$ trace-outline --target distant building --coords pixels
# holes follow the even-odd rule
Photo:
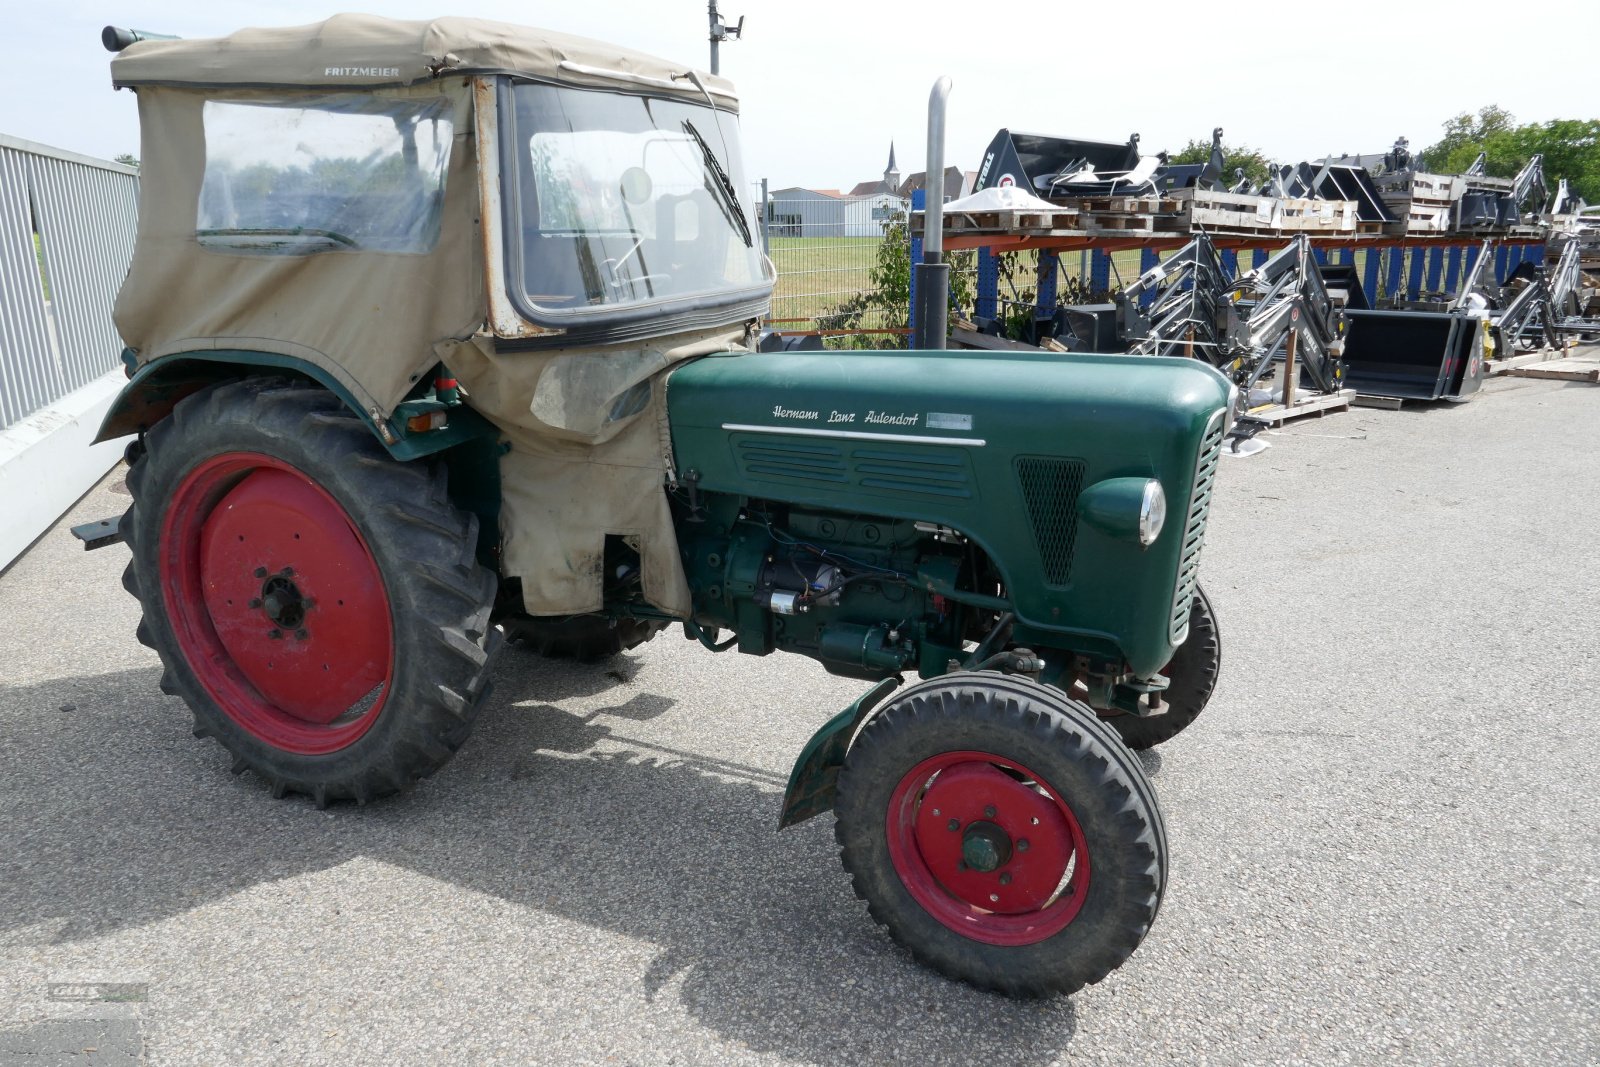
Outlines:
[[[892,142],[887,166],[882,179],[859,183],[843,196],[836,190],[820,190],[792,187],[770,192],[767,207],[768,234],[774,238],[877,237],[882,235],[885,226],[895,215],[909,210],[909,202],[896,191],[901,183]]]
[[[970,192],[972,183],[976,178],[976,172],[963,173],[958,167],[952,165],[945,168],[944,181],[944,197],[946,201],[959,198]],[[910,175],[898,187],[897,194],[909,201],[913,192],[926,188],[926,172],[920,171]]]
[[[840,196],[819,190],[793,187],[770,192],[767,207],[768,235],[773,238],[881,237],[885,224],[897,213],[907,210],[906,201],[891,193]]]

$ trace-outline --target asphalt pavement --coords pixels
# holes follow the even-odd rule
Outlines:
[[[862,690],[797,657],[713,655],[670,631],[639,651],[596,666],[553,665],[510,651],[477,732],[452,764],[408,795],[362,808],[273,799],[253,774],[234,776],[216,744],[191,738],[185,706],[159,693],[156,657],[133,640],[138,608],[119,586],[125,547],[84,554],[65,527],[121,511],[128,499],[115,472],[0,579],[0,1064],[743,1064],[1354,1063],[1593,1064],[1600,1060],[1600,731],[1600,387],[1498,379],[1470,404],[1345,413],[1287,424],[1261,455],[1224,462],[1202,572],[1223,628],[1223,680],[1198,724],[1147,759],[1170,832],[1171,882],[1152,934],[1123,968],[1073,998],[1013,1003],[924,971],[872,923],[838,863],[829,816],[777,833],[779,790],[806,737]]]

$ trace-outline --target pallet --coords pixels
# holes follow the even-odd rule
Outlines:
[[[1506,372],[1512,376],[1516,377],[1600,384],[1600,359],[1594,358],[1576,359],[1578,358],[1562,359],[1557,365],[1533,365],[1514,368]]]
[[[1077,210],[1087,213],[1143,214],[1147,215],[1176,213],[1180,208],[1176,199],[1155,195],[1071,198],[1058,196],[1056,200],[1066,200]]]
[[[1084,214],[1083,223],[1085,231],[1092,234],[1099,233],[1113,233],[1119,235],[1152,235],[1165,230],[1158,230],[1155,217],[1150,215],[1140,215],[1108,213],[1104,214]]]
[[[1294,404],[1287,408],[1280,404],[1273,404],[1251,410],[1246,413],[1249,418],[1265,422],[1270,426],[1276,426],[1293,419],[1314,415],[1320,417],[1333,412],[1347,410],[1358,398],[1355,390],[1347,388],[1336,393],[1318,394],[1296,399]]]
[[[1486,376],[1490,377],[1503,376],[1521,368],[1564,358],[1564,350],[1544,348],[1520,355],[1499,358],[1485,362]]]
[[[1352,401],[1353,405],[1358,407],[1388,410],[1400,410],[1406,402],[1415,402],[1412,398],[1408,398],[1371,394],[1358,394]]]
[[[1035,210],[1008,209],[988,211],[950,213],[944,217],[945,231],[951,233],[976,232],[1031,233],[1081,232],[1080,214],[1076,209],[1058,208],[1054,210],[1039,209]]]
[[[1270,237],[1305,233],[1318,234],[1345,234],[1359,232],[1355,203],[1350,201],[1323,201],[1300,198],[1288,199],[1187,188],[1174,194],[1174,203],[1180,207],[1179,218],[1182,228],[1218,234],[1223,233]]]

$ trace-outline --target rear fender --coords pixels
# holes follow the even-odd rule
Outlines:
[[[296,376],[322,386],[335,395],[362,420],[395,459],[405,461],[440,452],[469,441],[498,435],[488,421],[466,406],[451,407],[447,424],[443,428],[414,434],[406,430],[407,404],[432,402],[404,401],[387,417],[363,409],[345,386],[323,369],[307,361],[281,354],[236,350],[210,350],[165,356],[136,368],[132,352],[124,350],[123,359],[131,378],[107,413],[95,439],[96,443],[133,434],[141,435],[170,414],[183,398],[220,381],[266,372]]]

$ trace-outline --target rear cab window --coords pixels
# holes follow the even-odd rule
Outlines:
[[[307,255],[329,252],[428,253],[438,240],[445,182],[453,134],[452,107],[444,97],[396,98],[366,92],[207,100],[203,109],[206,161],[195,226],[198,244],[213,252],[256,255]]]

